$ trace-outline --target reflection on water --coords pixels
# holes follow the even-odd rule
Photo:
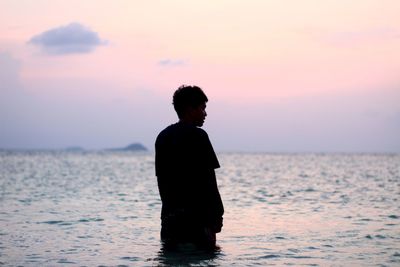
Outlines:
[[[62,266],[70,264],[84,266],[234,266],[302,265],[323,266],[335,264],[339,266],[373,266],[380,265],[393,266],[400,265],[400,155],[346,154],[219,154],[222,168],[217,171],[218,182],[226,210],[223,231],[217,235],[217,242],[221,249],[210,253],[185,246],[176,251],[166,250],[160,243],[160,203],[154,171],[153,154],[115,153],[15,152],[0,151],[0,265],[13,266]]]
[[[219,247],[218,247],[213,250],[201,250],[192,244],[182,244],[177,247],[172,248],[164,245],[166,244],[161,243],[161,248],[159,252],[158,256],[155,260],[158,262],[158,266],[219,266],[215,262],[216,259],[221,256],[221,251]]]

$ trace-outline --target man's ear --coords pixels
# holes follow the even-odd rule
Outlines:
[[[189,117],[190,119],[192,112],[193,114],[193,108],[188,106],[186,107],[185,107],[182,113],[182,116],[180,117],[184,118],[188,118]]]
[[[185,111],[187,115],[192,116],[190,115],[194,112],[194,108],[190,106],[186,107],[186,110]]]

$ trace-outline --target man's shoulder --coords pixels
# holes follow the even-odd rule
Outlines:
[[[200,143],[208,142],[209,138],[207,132],[200,128],[195,126],[185,125],[181,123],[176,123],[168,126],[159,133],[156,139],[156,145],[166,144],[171,142],[176,144],[181,143],[191,142]]]
[[[207,133],[204,129],[198,127],[194,127],[197,129],[195,130],[197,134],[201,137],[206,138],[208,138],[208,134]]]
[[[156,139],[156,143],[163,142],[165,141],[179,139],[183,134],[184,136],[184,131],[185,131],[180,124],[181,123],[175,123],[173,124],[172,124],[163,129],[158,135]]]
[[[184,130],[181,124],[179,122],[170,125],[163,129],[159,134],[159,136],[164,136],[175,135],[183,131]]]
[[[159,133],[156,139],[156,143],[161,141],[171,135],[172,135],[174,127],[175,124],[173,124],[168,126]]]
[[[185,130],[185,134],[192,137],[192,138],[199,139],[208,139],[208,135],[206,131],[203,129],[199,127],[193,126],[188,126]]]
[[[159,136],[165,135],[171,132],[171,131],[174,127],[175,124],[172,124],[168,126],[161,131],[158,135]]]
[[[177,122],[179,123],[175,123],[168,126],[160,132],[158,136],[163,136],[167,135],[180,133],[185,134],[195,134],[204,136],[208,136],[205,130],[202,129],[198,127],[189,125],[187,125]]]

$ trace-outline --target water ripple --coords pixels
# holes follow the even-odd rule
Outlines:
[[[400,264],[399,237],[400,215],[400,155],[344,154],[253,154],[225,153],[219,155],[221,166],[217,171],[218,182],[226,211],[223,230],[218,236],[219,252],[213,255],[191,253],[177,254],[163,252],[159,239],[161,205],[154,173],[154,155],[150,153],[139,154],[125,153],[0,152],[0,247],[1,265],[12,266],[55,266],[59,265],[102,266],[246,266],[287,265],[328,266],[334,263],[340,266],[394,266]]]

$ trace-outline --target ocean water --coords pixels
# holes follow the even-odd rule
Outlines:
[[[0,265],[7,266],[286,266],[400,266],[400,155],[370,154],[252,154],[229,153],[218,154],[222,168],[217,171],[218,183],[225,207],[224,230],[217,236],[220,249],[212,254],[186,248],[177,254],[163,251],[159,238],[160,222],[159,218],[161,205],[154,173],[154,155],[150,153],[138,154],[134,153],[16,152],[1,151],[0,156]]]

